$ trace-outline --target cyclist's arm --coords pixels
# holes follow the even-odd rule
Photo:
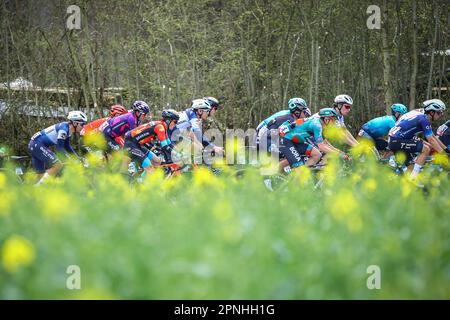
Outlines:
[[[347,144],[352,147],[356,146],[358,143],[358,142],[353,136],[347,128],[343,128],[345,129],[345,140],[346,144]]]
[[[321,152],[326,154],[335,152],[339,151],[339,150],[324,141],[325,142],[317,143],[317,145],[318,147]]]
[[[445,146],[444,147],[442,143],[436,136],[432,135],[425,138],[427,139],[427,140],[431,145],[433,149],[440,153],[441,152],[446,149]]]

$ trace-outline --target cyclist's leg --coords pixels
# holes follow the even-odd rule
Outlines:
[[[303,163],[301,155],[305,155],[308,151],[308,153],[312,150],[312,146],[308,144],[304,143],[295,143],[288,139],[282,138],[280,141],[280,151],[286,158],[291,168],[294,169],[302,165]]]
[[[431,149],[428,143],[426,143],[422,140],[417,138],[413,139],[401,139],[389,137],[389,149],[395,153],[399,151],[404,151],[410,159],[412,153],[416,153],[417,152],[421,154],[416,158],[414,166],[411,175],[412,178],[416,177],[425,162],[426,158],[429,154]]]
[[[32,155],[32,163],[35,170],[38,174],[39,179],[37,184],[41,184],[44,180],[50,176],[54,176],[64,167],[53,151],[38,141],[31,140],[29,144],[29,149]]]

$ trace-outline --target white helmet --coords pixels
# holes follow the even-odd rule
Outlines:
[[[207,110],[207,111],[211,110],[211,107],[205,99],[196,99],[192,101],[191,108],[194,110]]]
[[[85,123],[87,122],[87,118],[86,114],[81,111],[70,111],[67,118],[70,121],[80,123]]]
[[[446,108],[446,106],[443,101],[442,101],[438,99],[432,99],[423,102],[424,111],[426,112],[433,111],[438,111],[443,112]]]
[[[353,101],[351,97],[349,95],[343,94],[335,97],[334,102],[337,104],[346,104],[353,105]]]

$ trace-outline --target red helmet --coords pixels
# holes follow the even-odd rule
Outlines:
[[[115,117],[121,115],[122,115],[128,112],[128,110],[122,106],[120,105],[113,105],[110,110],[110,113],[111,117]]]

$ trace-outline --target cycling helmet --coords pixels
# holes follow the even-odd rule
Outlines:
[[[80,111],[70,111],[67,118],[69,121],[79,123],[83,123],[83,124],[87,123],[87,118],[86,114]]]
[[[392,112],[392,114],[399,113],[401,115],[402,115],[408,112],[408,108],[404,105],[399,103],[395,103],[390,107]]]
[[[292,113],[297,110],[302,111],[308,108],[308,106],[305,100],[301,98],[293,98],[288,101],[288,107],[291,113]]]
[[[162,115],[163,120],[167,121],[171,121],[173,120],[178,121],[180,117],[178,112],[172,109],[166,109],[168,110],[163,110]]]
[[[211,107],[209,103],[204,99],[196,99],[192,101],[191,108],[194,110],[207,110],[207,111],[211,110]]]
[[[321,118],[326,117],[333,117],[338,118],[339,116],[335,109],[331,108],[323,108],[319,110],[319,113],[318,113]]]
[[[306,117],[310,117],[312,114],[311,110],[308,108],[304,108],[306,109],[302,110]]]
[[[212,97],[204,97],[203,100],[207,101],[207,102],[210,106],[212,108],[219,108],[220,106],[219,102],[216,98]]]
[[[122,106],[120,105],[113,105],[110,110],[110,113],[111,117],[115,117],[121,115],[122,115],[128,112],[128,110]]]
[[[351,97],[349,95],[343,94],[335,97],[334,102],[336,104],[346,104],[353,105],[353,101]]]
[[[446,107],[444,103],[441,100],[437,99],[433,99],[423,102],[423,106],[425,113],[432,111],[437,111],[441,112],[445,111]]]
[[[150,112],[150,108],[146,102],[142,101],[135,101],[132,107],[133,111],[138,112],[145,114],[147,114]]]

